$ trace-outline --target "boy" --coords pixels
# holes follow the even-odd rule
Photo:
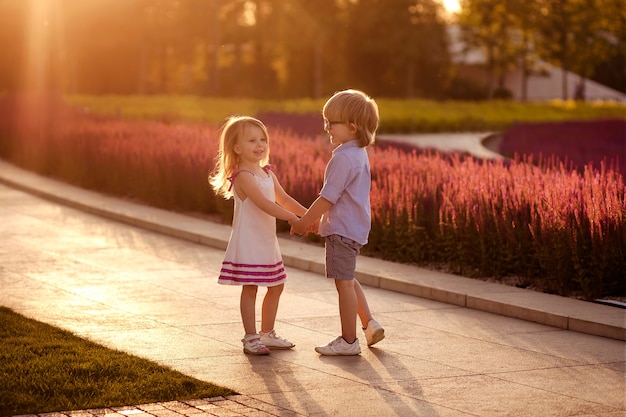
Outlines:
[[[359,90],[344,90],[334,94],[323,107],[324,129],[329,133],[331,143],[336,146],[325,171],[324,184],[319,196],[300,220],[291,220],[292,233],[304,234],[310,225],[320,219],[319,234],[325,238],[326,276],[334,279],[338,293],[342,335],[315,350],[322,355],[358,355],[361,351],[356,332],[356,316],[360,317],[369,347],[384,338],[384,329],[372,316],[361,285],[355,278],[356,258],[362,246],[367,243],[371,224],[369,192],[371,183],[369,159],[365,148],[373,143],[379,120],[377,102]]]

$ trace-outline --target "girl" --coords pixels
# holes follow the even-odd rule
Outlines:
[[[219,284],[242,285],[240,308],[245,334],[242,340],[244,353],[255,355],[269,355],[269,349],[290,349],[296,345],[276,335],[274,327],[279,301],[286,277],[276,233],[276,218],[288,221],[298,219],[295,213],[302,215],[307,210],[286,193],[272,171],[274,167],[269,164],[269,138],[267,130],[262,122],[252,117],[236,116],[229,119],[222,128],[216,166],[209,180],[215,192],[227,199],[234,197],[234,211],[232,231],[218,280]],[[258,286],[268,287],[262,306],[261,333],[256,332],[255,307]]]

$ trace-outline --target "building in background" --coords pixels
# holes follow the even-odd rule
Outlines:
[[[626,102],[626,94],[596,82],[587,78],[583,80],[578,74],[563,70],[545,61],[538,61],[535,65],[535,69],[526,78],[526,101],[541,101],[557,99],[561,99],[563,95],[563,77],[566,77],[566,83],[568,87],[568,99],[582,99],[591,101],[606,100],[621,102]],[[488,77],[486,69],[486,57],[482,50],[476,49],[468,49],[461,39],[459,26],[455,25],[448,25],[448,33],[450,44],[450,52],[452,60],[461,76],[486,85],[488,84]],[[511,94],[514,100],[522,100],[524,96],[523,91],[523,75],[520,66],[507,72],[504,85]]]

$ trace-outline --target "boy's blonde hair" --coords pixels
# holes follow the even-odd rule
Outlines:
[[[231,180],[239,163],[239,155],[235,152],[234,148],[240,138],[249,126],[257,126],[263,131],[269,147],[269,135],[266,126],[259,120],[255,118],[247,116],[232,116],[226,122],[220,130],[219,148],[214,170],[209,177],[209,182],[216,194],[224,197],[229,200],[233,195],[231,184]],[[260,163],[263,166],[269,163],[269,149],[267,155]]]
[[[379,123],[379,112],[377,104],[373,99],[361,91],[352,89],[348,89],[335,93],[325,104],[322,111],[323,116],[326,120],[353,123],[357,129],[357,137],[360,147],[365,147],[374,143],[376,131]]]

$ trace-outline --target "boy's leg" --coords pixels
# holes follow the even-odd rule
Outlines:
[[[240,308],[244,330],[246,335],[256,334],[255,311],[255,306],[257,290],[258,287],[254,285],[243,285],[240,300]]]
[[[354,283],[354,276],[356,261],[360,246],[355,242],[337,235],[326,236],[325,250],[326,254],[326,277],[333,278],[338,292],[338,300],[342,331],[342,335],[324,345],[315,347],[315,351],[323,355],[357,355],[361,353],[360,345],[356,336],[356,326],[358,306]]]
[[[373,317],[369,309],[368,303],[360,283],[355,278],[355,282],[354,286],[358,305],[358,314],[362,324],[368,346],[372,346],[385,338],[384,329]]]
[[[353,343],[356,338],[356,332],[357,302],[357,296],[355,290],[355,280],[345,280],[335,279],[335,284],[338,292],[339,304],[339,309],[342,331],[342,337],[349,343]]]
[[[366,328],[369,322],[373,317],[370,311],[368,303],[363,290],[359,282],[354,278],[354,290],[356,295],[357,301],[358,315],[362,324],[362,328]]]
[[[284,287],[284,283],[280,285],[271,287],[268,287],[267,292],[264,298],[262,306],[262,321],[261,330],[264,332],[269,332],[274,329],[274,326],[278,308],[280,297]]]

